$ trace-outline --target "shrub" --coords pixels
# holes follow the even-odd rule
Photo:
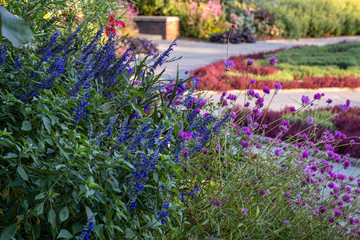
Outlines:
[[[307,0],[303,1],[297,0],[280,0],[278,1],[264,1],[267,10],[275,16],[275,23],[280,29],[284,30],[284,36],[291,38],[298,38],[307,36],[316,37],[330,35],[355,35],[360,33],[359,22],[360,22],[360,18],[357,13],[359,10],[358,0],[345,0],[340,2],[333,0],[321,0],[313,1]],[[328,24],[330,20],[332,24]]]
[[[116,58],[114,36],[101,44],[102,31],[98,32],[91,42],[82,41],[78,35],[79,29],[62,40],[57,32],[46,42],[33,51],[1,47],[1,74],[0,139],[1,209],[0,228],[3,233],[2,238],[9,239],[13,237],[20,239],[76,238],[85,239],[91,228],[96,237],[101,239],[130,238],[153,238],[162,234],[168,216],[181,209],[177,198],[178,190],[174,184],[179,172],[178,162],[187,144],[180,133],[192,131],[191,137],[198,140],[197,146],[186,153],[190,156],[201,149],[222,124],[215,123],[216,117],[203,117],[198,114],[200,106],[197,100],[191,96],[194,87],[187,91],[183,84],[192,80],[167,82],[158,81],[161,75],[155,75],[154,70],[166,60],[175,42],[164,53],[154,56],[147,56],[141,61],[136,61],[136,56],[140,51],[127,50],[120,58]]]

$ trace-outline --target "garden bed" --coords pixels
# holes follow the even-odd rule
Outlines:
[[[248,79],[252,78],[256,79],[256,84],[252,87],[259,90],[264,86],[274,86],[274,82],[279,82],[283,85],[284,89],[307,89],[330,88],[356,88],[360,87],[360,61],[357,57],[360,53],[360,43],[343,43],[318,47],[296,47],[289,50],[281,49],[279,50],[228,58],[234,62],[235,66],[231,69],[219,79],[218,78],[225,70],[224,61],[220,61],[197,69],[192,72],[192,76],[198,76],[206,74],[198,87],[202,88],[206,85],[214,91],[235,90],[243,89],[249,83]],[[278,65],[269,65],[267,59],[274,55],[278,61]],[[253,66],[248,66],[246,61],[250,58],[255,62]]]

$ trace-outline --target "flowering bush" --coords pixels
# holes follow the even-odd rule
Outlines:
[[[180,17],[180,30],[181,36],[189,37],[193,37],[203,39],[207,39],[214,33],[220,32],[224,29],[226,25],[220,1],[214,0],[210,0],[205,2],[187,1],[188,2],[177,1],[176,4],[177,8],[174,10],[174,14]]]
[[[279,238],[292,239],[310,238],[323,239],[333,239],[356,238],[360,236],[360,221],[357,211],[359,205],[360,183],[359,174],[352,176],[347,175],[346,170],[350,168],[349,154],[340,155],[334,152],[343,145],[343,141],[347,138],[344,133],[337,131],[333,133],[319,126],[320,121],[315,120],[315,128],[304,131],[300,129],[295,133],[282,141],[283,137],[293,128],[294,122],[290,119],[301,111],[317,104],[324,96],[319,93],[315,94],[313,100],[306,96],[302,98],[303,106],[299,109],[290,106],[288,115],[268,121],[268,113],[263,99],[271,94],[275,97],[282,88],[281,84],[275,83],[273,94],[268,87],[263,87],[263,92],[256,92],[251,88],[256,82],[252,79],[247,85],[245,98],[239,100],[243,103],[241,108],[234,108],[239,96],[223,92],[217,106],[224,109],[223,114],[232,118],[211,142],[210,146],[184,163],[183,181],[179,182],[184,190],[195,189],[191,193],[182,199],[185,205],[183,216],[179,221],[176,230],[183,235],[195,238],[214,236],[216,237],[242,239],[275,239]],[[350,100],[339,107],[338,115],[349,111]],[[234,63],[230,59],[224,63],[227,72]],[[268,62],[274,66],[277,62],[275,57],[270,57]],[[249,59],[246,63],[250,66],[255,63]],[[360,144],[351,139],[350,144]],[[272,137],[267,137],[272,130]],[[327,103],[333,102],[328,98]]]
[[[137,59],[138,50],[129,49],[121,56],[116,58],[114,34],[101,43],[102,29],[86,40],[80,37],[81,29],[65,35],[55,32],[48,41],[34,44],[35,49],[14,49],[6,40],[0,51],[0,192],[0,239],[73,239],[168,239],[201,238],[211,236],[242,239],[293,238],[341,239],[358,236],[360,221],[357,215],[360,180],[338,171],[352,167],[347,155],[341,156],[334,152],[338,142],[347,137],[339,132],[325,132],[320,139],[311,140],[311,135],[301,135],[282,143],[280,138],[292,125],[286,118],[277,125],[278,132],[275,138],[264,138],[267,126],[263,124],[264,97],[271,94],[270,88],[264,86],[263,93],[248,89],[243,108],[239,112],[232,109],[239,97],[224,92],[219,102],[214,104],[195,92],[195,87],[201,85],[201,79],[197,77],[181,80],[177,78],[170,81],[161,80],[161,74],[155,74],[155,70],[164,64],[176,44],[175,40],[164,53]],[[304,97],[304,109],[324,97],[315,93],[314,100]],[[228,60],[223,64],[227,72],[236,67],[236,62]],[[342,112],[349,111],[349,101],[339,107]],[[283,87],[278,83],[274,86],[276,95]],[[278,61],[272,56],[268,63],[274,66]],[[245,63],[252,67],[256,62],[249,60]],[[227,106],[222,114],[214,114]]]

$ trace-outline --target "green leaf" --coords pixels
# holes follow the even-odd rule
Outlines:
[[[38,216],[42,214],[43,212],[44,206],[44,202],[41,202],[40,204],[36,206],[34,210],[35,210],[36,217],[37,216]]]
[[[157,183],[159,179],[158,176],[158,174],[156,173],[154,173],[153,176],[154,181]]]
[[[50,118],[46,118],[48,117],[43,116],[42,119],[46,129],[50,135],[51,132],[51,123],[49,119]]]
[[[54,227],[56,227],[56,214],[54,210],[52,208],[48,213],[48,222]]]
[[[69,217],[69,212],[67,207],[62,208],[59,212],[60,223],[61,222],[62,222],[66,221]]]
[[[25,171],[24,169],[20,164],[17,168],[17,171],[20,176],[23,180],[28,181],[28,176]]]
[[[9,226],[3,230],[1,236],[0,235],[0,240],[10,240],[15,236],[17,229],[17,224],[14,224]]]
[[[21,130],[26,131],[30,131],[32,129],[32,125],[31,125],[30,121],[23,121]]]
[[[34,36],[29,26],[26,22],[25,20],[10,13],[4,6],[0,6],[0,8],[2,35],[5,37],[12,43],[14,47],[18,48],[30,42],[34,39]]]
[[[61,231],[60,229],[59,235],[58,233],[57,239],[61,238],[68,239],[72,238],[73,236],[68,230],[64,229],[62,229]]]
[[[126,234],[125,238],[129,239],[133,239],[135,236],[134,232],[130,229],[128,227],[126,230]]]

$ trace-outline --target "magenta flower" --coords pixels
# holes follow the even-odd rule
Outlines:
[[[183,73],[188,74],[189,74],[189,71],[187,70]]]
[[[252,66],[254,62],[250,59],[247,60],[247,65],[251,66],[251,64]]]
[[[236,28],[235,24],[232,24],[232,28]]]
[[[223,202],[219,201],[215,204],[220,207],[222,204],[222,203]]]

